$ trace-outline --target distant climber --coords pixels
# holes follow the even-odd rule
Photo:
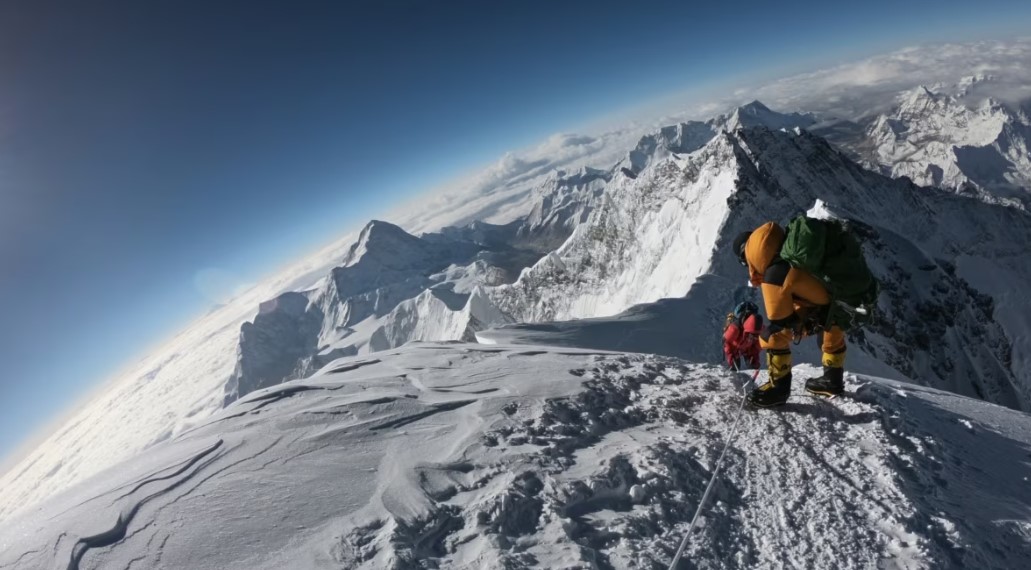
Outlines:
[[[759,335],[762,329],[763,319],[758,313],[758,308],[753,302],[742,302],[735,307],[734,311],[728,314],[725,322],[723,334],[723,349],[727,364],[732,370],[738,370],[744,367],[755,369],[760,367],[760,352]]]
[[[806,380],[805,390],[815,395],[836,396],[844,392],[845,331],[861,322],[869,313],[869,306],[876,301],[877,283],[867,267],[859,244],[843,224],[836,221],[825,221],[799,216],[790,223],[787,231],[773,221],[764,224],[753,231],[740,234],[733,242],[734,251],[740,262],[749,269],[750,282],[761,289],[769,325],[760,333],[760,345],[767,353],[768,381],[754,390],[748,399],[757,407],[770,407],[784,404],[790,395],[792,375],[791,341],[814,335],[818,336],[822,351],[823,375]]]

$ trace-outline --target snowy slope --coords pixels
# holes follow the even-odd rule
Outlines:
[[[333,268],[339,266],[360,236],[356,230],[284,268],[226,304],[193,322],[177,335],[127,367],[72,411],[57,429],[18,464],[0,476],[0,519],[27,507],[80,480],[136,454],[156,442],[182,432],[223,407],[227,381],[237,365],[241,325],[256,318],[261,305],[285,292],[312,291]],[[425,197],[385,214],[384,218],[416,235],[481,220],[503,225],[530,214],[538,201],[534,191],[555,180],[557,170],[574,173],[588,165],[609,165],[619,160],[640,136],[639,129],[615,130],[593,136],[560,134],[535,147],[511,153],[486,169],[427,193]]]
[[[585,167],[574,173],[557,171],[531,193],[537,202],[527,216],[501,226],[478,222],[462,227],[451,227],[417,237],[390,223],[372,222],[362,232],[340,266],[333,269],[317,288],[302,292],[288,292],[262,306],[256,318],[242,326],[237,366],[226,387],[226,404],[253,390],[304,376],[334,358],[389,349],[414,340],[471,340],[477,330],[515,320],[539,320],[553,315],[526,313],[531,304],[520,298],[521,307],[492,302],[501,298],[491,290],[514,281],[519,272],[565,241],[575,229],[586,224],[595,210],[612,211],[611,201],[636,184],[638,175],[653,177],[649,166],[706,146],[722,128],[768,123],[774,127],[812,124],[813,118],[803,115],[781,115],[756,102],[709,121],[674,125],[642,138],[623,160],[606,171]],[[624,295],[598,304],[590,291],[582,290],[575,296],[560,288],[555,292],[580,305],[582,316],[611,313],[627,307],[630,299],[642,296],[656,298],[655,290],[640,291],[637,273],[629,273],[608,285]],[[660,284],[658,291],[665,292],[684,281],[675,268],[696,249],[697,240],[683,240],[675,225],[666,233],[670,243],[640,254],[639,260],[646,264],[651,256],[662,255],[672,282]],[[733,173],[726,172],[721,184],[724,189],[699,200],[689,197],[698,190],[685,188],[683,210],[703,202],[704,213],[715,212],[712,222],[718,224]],[[647,203],[618,206],[629,210],[627,225],[614,231],[626,233],[631,226],[654,224],[650,219],[635,219],[634,214],[650,216]],[[611,254],[604,243],[598,256]],[[545,264],[559,259],[558,255],[548,255]]]
[[[0,565],[10,569],[173,568],[661,568],[668,563],[701,496],[738,405],[741,378],[713,366],[654,356],[533,347],[415,344],[402,349],[337,361],[316,376],[250,394],[195,428],[77,486],[6,523],[0,533]],[[897,382],[850,375],[847,388],[856,395],[827,403],[798,395],[781,411],[748,412],[698,533],[690,541],[685,568],[1019,568],[1031,565],[1031,416],[978,401]],[[801,378],[816,371],[802,366],[796,372]]]

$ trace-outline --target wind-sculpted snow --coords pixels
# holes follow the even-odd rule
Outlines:
[[[415,344],[368,359],[341,360],[317,375],[249,394],[197,427],[83,483],[8,522],[0,532],[0,567],[16,570],[46,568],[250,569],[297,568],[661,568],[668,564],[701,497],[738,406],[742,377],[712,366],[663,357],[532,346],[515,347],[456,344]],[[1031,495],[1028,491],[1031,418],[1023,413],[908,384],[849,375],[849,395],[830,402],[796,395],[782,411],[748,412],[698,532],[690,539],[686,559],[696,568],[1016,568],[1031,565]],[[817,373],[812,367],[797,367],[798,377]]]

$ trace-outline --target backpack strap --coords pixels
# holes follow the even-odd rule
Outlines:
[[[724,332],[733,325],[738,324],[738,319],[735,313],[733,312],[727,314],[724,325],[723,330]]]

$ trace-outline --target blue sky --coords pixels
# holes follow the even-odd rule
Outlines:
[[[0,5],[0,382],[0,458],[62,412],[109,375],[213,306],[196,284],[197,273],[212,268],[250,282],[405,199],[496,159],[500,154],[682,90],[809,68],[918,42],[990,38],[1027,29],[1031,8],[1026,1],[932,1],[839,3],[808,1],[695,3],[682,1],[356,2],[63,2],[15,0]]]

